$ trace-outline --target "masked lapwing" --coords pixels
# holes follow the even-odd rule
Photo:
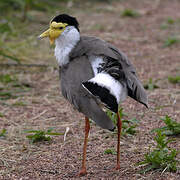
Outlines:
[[[49,29],[40,35],[40,39],[48,36],[51,44],[55,43],[55,49],[54,53],[60,68],[59,69],[61,84],[61,88],[62,94],[77,110],[85,115],[85,135],[83,151],[82,167],[78,175],[86,175],[86,155],[87,141],[90,127],[89,118],[102,128],[112,131],[116,128],[113,123],[107,115],[102,106],[112,111],[117,114],[118,139],[117,146],[117,162],[116,169],[120,169],[120,139],[122,124],[118,110],[118,105],[129,96],[147,107],[147,96],[142,84],[141,83],[136,74],[135,68],[124,54],[111,44],[96,37],[82,36],[80,35],[79,24],[75,18],[66,14],[61,14],[51,19]]]

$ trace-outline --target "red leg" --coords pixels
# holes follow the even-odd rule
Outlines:
[[[87,143],[88,137],[90,126],[89,120],[86,116],[85,118],[85,137],[84,141],[83,154],[82,167],[78,175],[81,176],[85,175],[87,173],[86,168],[86,155]]]
[[[120,138],[121,134],[122,122],[118,111],[117,114],[117,120],[118,134],[117,150],[117,164],[116,168],[117,170],[120,169]]]

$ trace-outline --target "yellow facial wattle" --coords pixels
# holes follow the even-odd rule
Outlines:
[[[51,44],[53,44],[56,38],[58,38],[65,29],[68,24],[64,23],[57,23],[53,21],[53,22],[50,23],[50,28],[44,32],[39,36],[40,38],[49,37],[50,43]]]

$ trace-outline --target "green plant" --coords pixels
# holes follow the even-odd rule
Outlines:
[[[124,136],[128,135],[129,136],[134,135],[136,133],[136,129],[135,129],[137,126],[139,122],[136,118],[132,118],[134,119],[126,120],[122,120],[122,130],[121,134]]]
[[[173,36],[169,37],[164,41],[164,46],[162,47],[167,47],[171,46],[180,42],[180,41],[177,37]]]
[[[15,55],[10,55],[6,52],[4,52],[4,51],[0,49],[0,56],[4,56],[2,57],[7,58],[12,60],[18,63],[20,62],[20,59],[14,56]]]
[[[17,101],[13,104],[11,105],[16,106],[26,106],[28,104],[22,101]]]
[[[28,130],[24,132],[29,133],[33,133],[33,135],[29,135],[25,136],[31,141],[29,142],[34,143],[44,141],[50,141],[53,139],[49,136],[56,135],[64,135],[64,133],[60,133],[52,132],[53,129],[51,128],[46,131],[40,130]]]
[[[29,11],[30,10],[32,9],[40,11],[46,11],[51,9],[55,7],[59,1],[59,0],[27,0],[1,0],[0,3],[0,8],[1,10],[0,14],[6,14],[10,11],[14,10],[15,11],[21,11],[22,17],[23,22],[28,17],[27,14]],[[65,0],[67,1],[69,0]]]
[[[148,82],[145,84],[144,83],[144,88],[148,90],[153,90],[157,88],[159,88],[159,87],[156,83],[156,81],[153,81],[151,77]]]
[[[0,133],[0,137],[5,137],[5,135],[7,131],[6,129],[2,129]]]
[[[9,83],[15,80],[14,79],[12,76],[13,75],[6,74],[1,74],[0,77],[0,82],[5,83]]]
[[[114,125],[117,125],[117,114],[109,110],[106,111],[106,112],[110,119],[113,121]],[[119,111],[119,115],[121,119],[125,116],[127,116],[127,115],[124,111],[123,113],[123,108],[119,108],[118,113]]]
[[[6,91],[1,92],[0,90],[0,100],[4,100],[17,98],[17,96],[15,96],[10,92],[8,91],[4,92]]]
[[[175,23],[175,20],[170,17],[167,19],[167,23],[171,25]]]
[[[179,83],[180,83],[180,76],[174,76],[176,77],[170,76],[168,77],[168,81],[174,84]]]
[[[4,114],[0,112],[0,117],[4,117]]]
[[[127,9],[123,10],[123,12],[121,14],[121,16],[126,17],[138,17],[139,15],[140,14],[136,11],[131,9]]]
[[[156,169],[165,172],[163,171],[167,171],[176,172],[177,168],[177,163],[180,161],[176,160],[177,153],[179,152],[175,149],[172,149],[168,148],[168,142],[169,144],[172,140],[167,139],[166,135],[164,133],[163,135],[160,129],[158,132],[157,130],[157,137],[156,135],[154,139],[156,142],[156,147],[155,149],[151,151],[149,149],[149,152],[145,154],[145,160],[141,162],[138,163],[138,165],[145,165],[145,168],[139,172],[144,173],[145,173],[151,170],[152,170]]]
[[[120,117],[122,121],[122,129],[121,133],[123,136],[130,135],[134,135],[136,132],[135,128],[136,128],[138,123],[140,122],[135,118],[128,120],[122,119],[123,118],[126,116],[127,116],[127,114],[123,112],[123,108],[119,108],[119,113]],[[109,117],[113,122],[116,127],[117,124],[117,114],[109,110],[106,111],[106,112]]]
[[[163,30],[168,28],[170,26],[166,23],[162,23],[160,26],[161,29]]]
[[[166,20],[166,21],[161,24],[160,28],[162,29],[166,29],[170,27],[175,24],[175,20],[170,17]]]
[[[160,130],[161,130],[163,134],[168,135],[176,135],[180,134],[180,123],[178,123],[175,121],[170,118],[172,117],[170,117],[167,115],[163,118],[162,119],[166,125],[166,126],[159,128],[153,129],[152,132],[156,132]]]
[[[4,20],[4,21],[0,23],[0,33],[4,34],[2,33],[9,33],[7,34],[11,33],[10,34],[13,32],[13,28],[14,28],[12,23],[7,21],[8,20]]]
[[[104,152],[104,154],[109,154],[116,155],[117,153],[115,149],[106,149]]]
[[[32,89],[31,85],[26,82],[20,82],[16,76],[15,75],[5,74],[0,74],[0,100],[3,100],[14,99],[21,95],[20,93],[23,93],[28,91]],[[21,106],[26,105],[25,103],[21,102],[15,102],[17,103],[12,104],[17,106],[17,105]]]

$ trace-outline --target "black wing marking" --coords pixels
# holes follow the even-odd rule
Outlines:
[[[123,82],[125,79],[125,75],[121,64],[117,60],[110,57],[106,57],[105,55],[104,59],[103,57],[104,63],[101,63],[101,65],[98,69],[99,74],[100,72],[104,72],[108,74],[114,78],[116,80],[120,82]]]

